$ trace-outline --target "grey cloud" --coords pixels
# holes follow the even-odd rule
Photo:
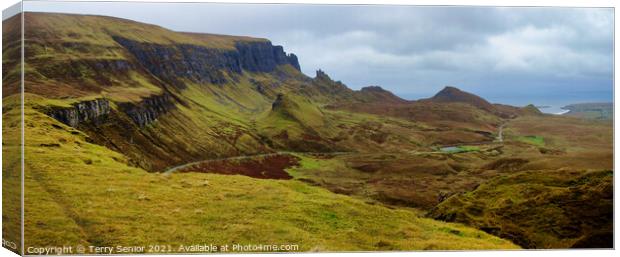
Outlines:
[[[377,6],[292,5],[275,4],[253,5],[231,4],[77,3],[30,2],[25,6],[31,10],[84,13],[117,16],[160,25],[174,30],[254,36],[267,38],[297,54],[304,72],[312,76],[315,69],[322,69],[351,87],[356,88],[373,84],[380,85],[402,95],[430,94],[445,85],[451,84],[489,95],[516,95],[520,92],[545,93],[560,90],[575,92],[591,91],[612,93],[613,80],[613,10],[598,8],[530,8],[454,7]]]

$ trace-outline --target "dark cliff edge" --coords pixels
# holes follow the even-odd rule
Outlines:
[[[139,42],[113,35],[113,39],[135,57],[138,62],[154,75],[169,83],[182,87],[182,82],[177,78],[182,78],[201,83],[223,84],[226,80],[223,70],[232,74],[239,74],[244,71],[253,72],[274,72],[278,65],[284,65],[288,64],[300,71],[300,67],[297,57],[293,54],[286,54],[281,46],[275,46],[268,42],[237,42],[234,50],[218,49],[188,44],[168,45]]]
[[[81,125],[88,124],[97,126],[106,122],[111,112],[110,102],[106,99],[102,98],[91,100],[83,101],[72,104],[71,107],[53,107],[46,111],[49,116],[69,126],[78,128]],[[117,103],[121,111],[133,120],[136,125],[143,127],[152,123],[159,117],[175,107],[174,101],[173,97],[167,94],[156,95],[145,98],[139,102],[135,103],[129,102]]]
[[[107,116],[111,110],[109,100],[102,98],[91,100],[78,102],[69,107],[53,107],[48,110],[48,115],[71,127],[77,127],[84,123],[100,124],[105,122]]]
[[[252,72],[271,72],[275,70],[278,65],[282,65],[289,64],[298,70],[300,70],[300,66],[296,55],[292,54],[287,55],[284,51],[282,46],[275,46],[268,42],[238,42],[235,46],[239,55],[239,61],[243,69]]]
[[[118,104],[119,108],[133,120],[136,125],[143,127],[152,123],[160,116],[166,113],[170,110],[176,108],[172,97],[168,94],[161,95],[156,95],[145,98],[141,101],[137,103],[126,102]]]
[[[186,151],[186,146],[182,145],[177,146],[168,145],[159,138],[151,136],[153,131],[157,131],[157,127],[148,127],[148,125],[155,123],[159,118],[176,108],[176,104],[184,104],[167,92],[160,95],[153,95],[136,102],[115,102],[102,98],[75,103],[68,107],[53,107],[45,109],[45,113],[51,117],[69,126],[77,128],[87,134],[89,142],[105,146],[111,149],[122,153],[129,157],[132,164],[151,171],[159,171],[170,165],[182,161],[176,156],[187,156],[191,158],[197,158],[196,153]]]

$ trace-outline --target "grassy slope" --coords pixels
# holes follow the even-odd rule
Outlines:
[[[233,49],[236,41],[267,41],[256,38],[175,32],[156,26],[110,17],[36,13],[30,13],[25,16],[28,21],[27,37],[30,41],[27,60],[29,69],[25,91],[42,95],[48,98],[63,98],[54,100],[34,97],[28,99],[44,105],[65,106],[72,102],[102,97],[118,102],[137,102],[143,97],[162,93],[166,85],[140,67],[134,67],[128,71],[122,70],[94,69],[100,65],[139,65],[111,38],[116,34],[136,41],[160,44],[189,44],[224,50]],[[171,92],[188,104],[178,104],[176,109],[159,119],[157,123],[143,129],[127,131],[127,117],[117,117],[116,124],[84,131],[92,135],[104,135],[95,137],[98,142],[107,146],[116,145],[117,150],[125,152],[137,163],[150,170],[159,170],[171,165],[211,157],[235,155],[269,151],[269,146],[260,140],[261,131],[256,129],[256,115],[269,109],[278,92],[291,92],[301,85],[300,73],[290,67],[280,67],[282,73],[291,78],[284,82],[270,74],[244,74],[223,85],[197,84],[187,81],[185,90]],[[251,80],[265,86],[266,95],[260,94]],[[126,141],[142,142],[150,145],[133,144]],[[307,93],[313,94],[310,88]]]
[[[591,172],[556,170],[554,171],[526,171],[493,179],[470,192],[450,198],[431,211],[430,216],[438,219],[463,223],[477,227],[489,232],[511,240],[525,248],[568,248],[573,246],[576,242],[603,234],[607,238],[587,247],[612,247],[611,235],[613,230],[613,171],[595,171]]]
[[[273,139],[282,143],[284,148],[298,148],[301,150],[308,147],[313,148],[309,146],[307,141],[311,139],[321,140],[321,136],[326,137],[332,137],[334,130],[327,122],[327,118],[321,110],[313,103],[308,99],[301,98],[291,94],[282,94],[274,103],[275,107],[267,109],[264,113],[259,116],[257,120],[257,127],[265,135]],[[302,148],[297,147],[296,144],[302,144],[306,146]],[[320,146],[318,150],[323,150]]]
[[[78,15],[54,13],[25,13],[25,18],[28,27],[32,33],[43,33],[43,37],[50,39],[60,40],[63,42],[70,42],[89,43],[94,45],[111,46],[117,46],[115,42],[109,35],[121,35],[129,39],[141,42],[164,44],[176,44],[180,43],[187,44],[199,45],[211,48],[230,49],[234,49],[234,41],[268,41],[265,39],[237,36],[227,36],[208,34],[182,33],[177,33],[159,26],[137,22],[125,19],[106,16],[86,15]],[[172,33],[176,34],[174,38],[169,35]],[[107,26],[100,26],[103,24]]]
[[[423,132],[425,135],[423,144],[427,145],[438,144],[452,144],[466,142],[476,142],[489,140],[475,131],[481,131],[493,133],[497,130],[497,126],[502,122],[502,119],[494,114],[475,107],[469,104],[456,102],[447,102],[437,103],[430,101],[415,101],[407,104],[397,103],[385,103],[381,102],[373,103],[345,103],[334,104],[332,108],[344,110],[351,112],[357,112],[373,114],[385,117],[388,116],[424,124],[428,127]]]
[[[195,243],[297,243],[303,251],[312,250],[451,249],[475,249],[514,248],[512,244],[466,227],[417,217],[416,210],[394,210],[378,205],[372,205],[296,181],[257,180],[241,176],[228,176],[209,174],[175,174],[170,176],[148,173],[143,170],[127,166],[125,157],[106,148],[88,143],[84,134],[70,132],[75,130],[29,108],[26,122],[28,127],[26,151],[28,155],[26,181],[26,246],[86,243],[98,245],[167,243],[173,245]]]
[[[443,202],[431,212],[430,216],[444,220],[455,221],[471,225],[512,240],[523,247],[532,248],[605,247],[610,247],[612,205],[613,157],[613,129],[610,123],[555,116],[524,116],[511,121],[505,127],[504,157],[488,163],[484,168],[490,171],[497,171],[499,175],[483,183],[473,191],[457,195]]]
[[[516,138],[516,140],[530,144],[541,147],[544,147],[545,145],[544,138],[540,136],[520,136]]]
[[[353,153],[340,155],[330,158],[301,155],[302,161],[299,167],[290,168],[289,172],[297,179],[327,188],[331,191],[398,206],[416,207],[422,210],[428,210],[437,204],[440,195],[467,191],[491,177],[502,173],[498,171],[487,171],[480,169],[490,157],[488,151],[480,152],[475,152],[453,154],[443,153],[431,153],[425,154],[409,153]]]
[[[297,179],[322,186],[334,192],[403,206],[414,206],[424,210],[433,210],[431,217],[462,222],[491,232],[530,248],[552,248],[583,247],[610,247],[604,243],[611,230],[607,218],[611,212],[610,191],[613,172],[607,171],[613,169],[612,130],[610,123],[555,116],[523,116],[508,122],[504,129],[504,144],[472,146],[473,152],[453,154],[425,153],[386,153],[350,154],[325,159],[303,154],[300,166],[288,170]],[[439,209],[432,209],[438,202],[454,194],[458,195],[441,203]],[[588,216],[587,212],[594,212],[594,216]]]
[[[26,65],[26,91],[57,98],[63,98],[69,96],[78,97],[102,94],[115,101],[138,101],[142,97],[161,93],[162,83],[143,70],[136,68],[128,71],[111,67],[119,65],[132,64],[132,57],[114,41],[113,36],[119,36],[139,42],[167,45],[180,44],[188,44],[223,50],[232,50],[237,41],[267,41],[266,39],[206,34],[179,33],[158,26],[112,17],[48,13],[25,13],[27,46]],[[107,68],[96,68],[102,65]]]
[[[544,143],[547,146],[566,150],[568,152],[582,152],[596,150],[603,152],[609,152],[613,143],[612,138],[613,127],[611,121],[595,121],[570,117],[545,115],[547,116],[524,116],[510,122],[506,130],[507,139],[511,139],[515,137],[530,136],[535,136],[531,143],[540,144]]]
[[[3,105],[2,122],[3,126],[2,133],[2,161],[3,165],[2,176],[2,233],[3,239],[13,243],[19,248],[21,239],[21,169],[21,119],[19,99],[14,97],[3,99]],[[21,249],[10,249],[18,252]],[[5,247],[10,245],[8,243]]]
[[[553,116],[525,116],[514,120],[507,124],[504,132],[505,136],[505,146],[503,150],[510,155],[529,161],[520,170],[544,170],[565,168],[570,169],[593,170],[613,170],[613,127],[610,121],[594,121],[569,117]]]

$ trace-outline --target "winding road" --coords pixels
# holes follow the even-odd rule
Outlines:
[[[240,160],[252,158],[267,157],[285,154],[284,152],[278,152],[274,153],[271,153],[252,155],[235,156],[231,157],[221,158],[209,159],[198,161],[187,163],[170,168],[163,172],[165,174],[169,174],[181,169],[189,167],[200,164],[216,161],[217,161]]]
[[[209,159],[187,163],[169,168],[161,173],[166,174],[170,174],[181,169],[187,168],[196,165],[216,161],[240,160],[256,158],[276,156],[286,154],[292,155],[293,154],[331,154],[336,155],[347,154],[351,152],[286,152],[282,152],[266,153],[262,154],[237,156],[221,158]],[[464,145],[478,145],[498,143],[503,143],[503,130],[507,122],[503,122],[498,128],[498,134],[495,140],[493,141],[475,142],[456,145],[446,145],[441,148],[446,147]],[[421,154],[434,153],[436,152],[417,152],[414,154]]]
[[[502,143],[503,143],[503,129],[507,122],[502,123],[499,127],[498,132],[498,136],[496,138],[497,142]]]

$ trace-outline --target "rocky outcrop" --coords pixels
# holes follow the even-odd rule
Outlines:
[[[300,68],[297,57],[293,54],[286,54],[284,51],[282,46],[274,46],[268,41],[263,42],[240,42],[236,43],[236,48],[239,55],[239,59],[242,69],[252,72],[270,72],[275,70],[276,66],[281,65],[290,64],[298,70],[300,70]]]
[[[284,94],[280,93],[279,93],[276,98],[274,102],[272,104],[272,110],[277,110],[281,108],[285,105],[284,102]]]
[[[111,112],[110,102],[106,99],[102,98],[98,99],[78,102],[71,105],[71,107],[52,107],[47,111],[48,115],[71,127],[78,127],[84,124],[100,125],[106,122],[108,116]],[[154,122],[157,118],[175,107],[173,99],[169,94],[162,94],[148,97],[139,102],[135,103],[130,102],[118,103],[119,108],[133,120],[139,127],[143,127]]]
[[[137,103],[125,102],[127,103],[119,103],[118,105],[120,109],[134,121],[134,123],[140,127],[143,127],[152,123],[160,116],[166,113],[175,107],[174,101],[172,97],[168,94],[164,94],[162,95],[156,95],[145,98],[141,101]]]
[[[334,82],[323,70],[319,69],[320,70],[316,70],[316,74],[314,80],[317,81],[325,81]]]
[[[223,72],[235,73],[239,74],[243,71],[254,72],[273,72],[278,65],[290,64],[298,70],[300,69],[297,57],[293,54],[286,54],[281,46],[274,46],[268,41],[237,42],[234,50],[218,49],[195,45],[186,44],[168,45],[139,42],[115,36],[114,40],[128,50],[137,60],[143,66],[154,75],[170,83],[178,85],[182,84],[177,78],[184,78],[195,82],[220,84],[225,82],[226,78]]]
[[[320,69],[316,71],[316,76],[312,79],[312,83],[319,92],[324,95],[328,95],[331,97],[342,99],[345,98],[349,98],[354,92],[350,89],[340,81],[335,81],[330,78],[325,72]]]
[[[98,99],[78,102],[71,105],[71,107],[53,107],[48,111],[48,115],[71,127],[77,127],[82,124],[87,123],[98,125],[104,122],[111,109],[109,101],[106,99],[100,98]]]

